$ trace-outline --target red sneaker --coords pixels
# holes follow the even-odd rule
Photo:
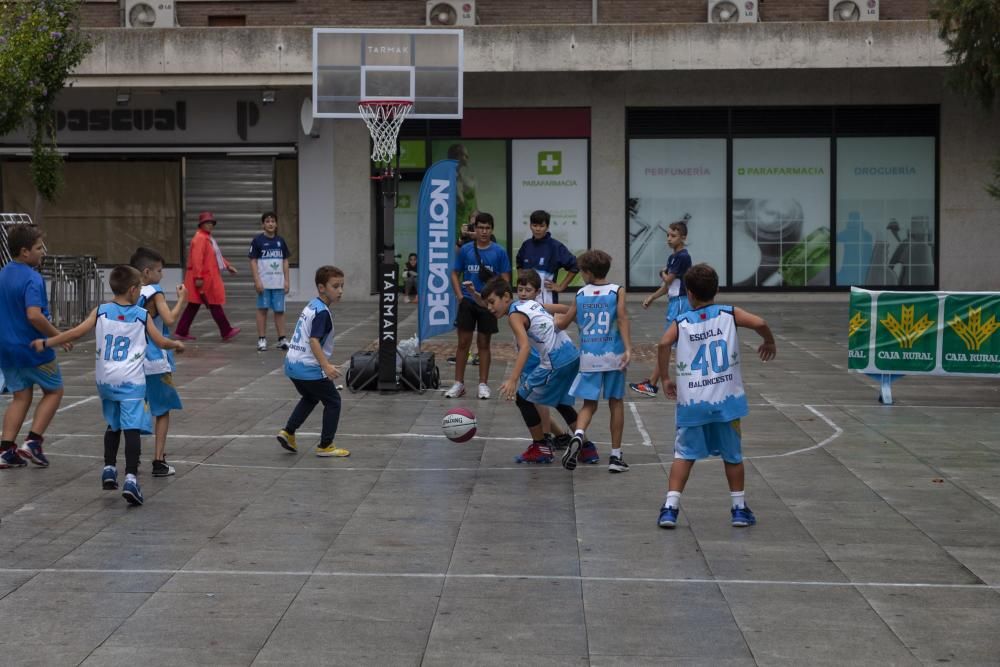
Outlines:
[[[515,458],[516,463],[535,463],[544,464],[551,463],[554,457],[551,448],[547,445],[533,442],[522,454]]]

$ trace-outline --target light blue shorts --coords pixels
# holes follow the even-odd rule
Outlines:
[[[25,368],[12,368],[8,367],[2,369],[3,380],[0,384],[4,384],[9,392],[19,392],[37,385],[44,391],[50,392],[59,390],[64,386],[58,362],[54,360],[40,366]]]
[[[573,405],[576,400],[568,393],[578,373],[579,362],[577,358],[573,362],[557,369],[547,369],[538,367],[528,376],[523,378],[517,393],[525,400],[534,404],[554,407],[560,405]]]
[[[681,295],[676,297],[671,297],[669,301],[665,324],[665,330],[682,314],[691,309],[686,295]]]
[[[276,313],[284,313],[285,309],[285,294],[284,289],[265,289],[262,293],[258,294],[256,307],[260,310],[271,310]]]
[[[146,401],[152,416],[158,417],[168,413],[173,410],[181,410],[183,407],[177,391],[172,380],[172,373],[159,374],[146,376]]]
[[[740,419],[729,422],[718,422],[692,427],[677,427],[674,458],[689,460],[698,460],[708,458],[712,456],[720,456],[726,463],[735,464],[742,462]]]
[[[145,434],[152,434],[152,423],[151,414],[147,405],[143,399],[130,399],[120,400],[102,399],[102,411],[109,428],[113,431],[136,429]]]
[[[570,395],[585,400],[600,400],[603,392],[603,399],[623,399],[625,392],[625,372],[620,370],[608,371],[579,372],[570,389]]]

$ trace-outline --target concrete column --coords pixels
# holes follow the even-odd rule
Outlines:
[[[336,156],[336,166],[333,176],[333,186],[336,193],[336,203],[332,208],[334,220],[335,251],[329,259],[346,273],[345,300],[377,300],[372,293],[374,283],[373,258],[373,231],[372,182],[370,178],[370,136],[362,120],[337,120],[332,123],[333,149]]]
[[[607,251],[613,259],[609,280],[625,285],[625,267],[628,260],[626,237],[627,224],[625,214],[627,186],[626,180],[625,87],[622,75],[614,73],[595,73],[592,77],[590,101],[591,105],[591,248]]]
[[[298,156],[299,191],[299,264],[297,297],[306,301],[316,293],[313,279],[316,271],[321,265],[332,263],[336,251],[334,230],[335,226],[334,149],[334,135],[332,121],[318,120],[319,137],[311,137],[299,131]]]

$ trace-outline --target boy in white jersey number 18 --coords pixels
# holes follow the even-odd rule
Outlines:
[[[152,422],[145,402],[146,380],[144,365],[148,338],[163,350],[172,349],[182,353],[184,347],[182,343],[164,337],[145,308],[136,305],[141,293],[142,275],[132,266],[117,266],[110,272],[109,283],[114,295],[114,300],[93,310],[81,324],[56,336],[33,341],[32,345],[38,351],[77,339],[96,329],[96,383],[108,429],[105,435],[105,466],[102,472],[102,487],[106,490],[118,489],[116,460],[121,431],[125,433],[126,476],[122,495],[130,505],[142,505],[143,498],[136,478],[140,455],[140,433],[151,433]]]
[[[718,288],[718,274],[708,264],[698,264],[686,272],[685,285],[691,309],[672,322],[658,345],[658,362],[666,377],[670,376],[670,356],[673,345],[677,343],[675,368],[678,380],[668,382],[666,392],[668,397],[677,399],[675,452],[669,475],[668,494],[659,514],[658,525],[664,528],[676,527],[681,494],[696,460],[719,455],[723,460],[731,497],[731,523],[735,528],[756,524],[756,518],[745,502],[743,460],[741,446],[740,419],[749,412],[741,377],[741,359],[737,327],[753,328],[764,340],[757,350],[763,363],[773,359],[776,353],[774,337],[765,320],[740,308],[714,304]]]

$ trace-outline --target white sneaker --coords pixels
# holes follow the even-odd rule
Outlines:
[[[261,352],[267,350],[267,343],[266,338],[259,338],[257,344],[257,351]]]
[[[491,396],[491,391],[488,385],[484,383],[480,383],[478,391],[478,399],[489,399]]]
[[[459,382],[455,382],[451,388],[445,393],[445,398],[457,398],[463,396],[465,393],[465,388],[463,383]]]

